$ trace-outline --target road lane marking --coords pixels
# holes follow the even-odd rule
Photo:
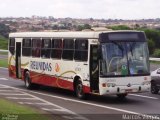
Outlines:
[[[1,69],[3,69],[7,70],[9,68],[1,67],[0,68]]]
[[[22,100],[38,100],[35,98],[24,98],[12,97],[5,97],[9,99]]]
[[[0,86],[0,90],[2,88],[8,88],[10,87],[4,86]]]
[[[32,93],[41,95],[50,97],[59,99],[68,101],[73,102],[79,103],[87,105],[89,105],[93,106],[107,109],[112,110],[113,110],[125,113],[138,115],[152,117],[150,118],[160,119],[160,118],[156,116],[156,117],[151,115],[147,115],[140,113],[136,112],[123,109],[121,109],[113,107],[101,105],[93,103],[86,102],[78,100],[75,100],[71,99],[58,96],[52,95],[50,95],[43,93],[32,91],[30,91],[14,87],[8,86],[9,87],[14,89],[19,90]],[[47,101],[40,98],[38,98],[44,102],[48,103],[52,105],[55,105],[55,104],[52,103]],[[75,113],[69,110],[71,112],[69,113],[74,113],[75,115]],[[64,108],[60,106],[59,106],[60,108]],[[4,85],[2,86],[6,86],[8,85]],[[30,94],[32,97],[33,95]],[[28,94],[30,93],[26,93]],[[65,107],[64,109],[66,109]],[[59,105],[56,105],[57,106]]]
[[[0,91],[4,92],[3,91],[7,92],[8,91],[13,92],[13,90],[9,90],[5,89],[7,90],[0,90]]]
[[[80,117],[68,116],[64,115],[66,116],[62,116],[63,118],[71,120],[84,120],[84,118]]]
[[[128,95],[133,96],[145,98],[153,99],[157,100],[159,98],[147,96],[135,94],[130,94]]]
[[[18,88],[5,85],[0,84],[2,86],[11,88],[15,90],[19,90],[20,92],[24,93],[33,98],[33,100],[38,100],[47,104],[48,105],[56,107],[59,109],[63,109],[61,110],[65,111],[65,115],[67,113],[73,115],[74,115],[78,118],[83,118],[83,120],[88,120],[88,119],[72,111],[70,111],[70,110],[65,108],[52,103],[48,101],[35,96],[31,94],[27,93],[29,91]],[[29,98],[24,98],[10,97],[6,97],[9,99],[27,99]]]
[[[9,80],[6,78],[0,78],[0,80]]]
[[[78,100],[75,100],[71,99],[58,96],[45,94],[46,93],[41,93],[33,91],[24,90],[19,88],[9,86],[11,87],[11,88],[24,91],[27,92],[33,93],[41,95],[50,97],[59,99],[69,101],[83,104],[88,105],[94,106],[107,109],[113,110],[126,113],[133,114],[141,114],[136,112],[126,110],[113,107],[101,105],[87,102],[82,101]],[[8,85],[4,85],[2,86],[6,86]]]
[[[73,120],[85,120],[87,119],[81,116],[69,115],[70,116],[64,115],[66,116],[62,116],[63,118]],[[67,112],[62,109],[54,109],[50,108],[52,109],[44,108],[40,108],[43,110],[51,112],[57,111],[58,112]],[[58,113],[61,114],[63,113]]]
[[[19,102],[17,103],[22,104],[35,105],[50,105],[46,103],[35,103],[31,102],[33,103],[29,102]]]
[[[40,108],[43,110],[52,112],[52,111],[65,112],[67,111],[64,109],[56,109],[50,108],[52,109],[44,108]]]
[[[20,94],[8,93],[0,93],[0,95],[9,96],[14,96],[12,95],[19,96],[23,96],[24,95],[25,97],[25,94]]]

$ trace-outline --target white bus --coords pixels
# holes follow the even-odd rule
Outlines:
[[[111,94],[116,95],[119,97],[125,97],[129,93],[134,93],[145,92],[150,90],[150,79],[149,56],[147,42],[145,34],[143,32],[135,31],[83,31],[81,32],[32,32],[12,33],[9,35],[10,39],[9,46],[9,57],[8,61],[9,65],[9,76],[15,78],[19,79],[24,80],[26,88],[32,89],[38,85],[44,85],[53,87],[57,87],[74,91],[79,98],[84,98],[86,94],[93,94],[104,95]]]

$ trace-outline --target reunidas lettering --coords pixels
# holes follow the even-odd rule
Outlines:
[[[53,70],[52,69],[51,63],[43,62],[34,61],[30,61],[30,69],[34,70],[38,70],[49,71],[49,72]]]

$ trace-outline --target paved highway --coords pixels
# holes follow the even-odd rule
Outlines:
[[[8,77],[8,73],[7,69],[0,68],[0,97],[3,97],[16,102],[20,104],[23,104],[31,106],[46,112],[49,114],[59,115],[62,119],[87,120],[107,120],[105,119],[114,120],[123,120],[129,118],[129,120],[136,119],[140,118],[144,120],[148,120],[152,119],[150,117],[155,117],[155,115],[159,115],[160,113],[160,94],[156,95],[154,95],[150,93],[132,94],[127,96],[127,98],[123,100],[119,100],[116,96],[91,96],[86,100],[80,100],[76,98],[72,92],[60,89],[53,88],[47,87],[42,87],[40,88],[41,89],[29,91],[31,90],[26,90],[24,86],[24,82],[19,80],[14,80]],[[151,114],[149,117],[147,116],[140,117],[139,114]],[[126,116],[129,114],[138,114],[135,116]]]

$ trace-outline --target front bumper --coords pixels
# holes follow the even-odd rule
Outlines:
[[[103,90],[100,91],[100,95],[115,94],[131,93],[135,93],[148,92],[150,91],[150,86],[152,85],[149,84],[147,85],[132,85],[131,87],[125,86],[117,86],[111,87],[113,86],[108,87],[108,86],[100,88]]]

